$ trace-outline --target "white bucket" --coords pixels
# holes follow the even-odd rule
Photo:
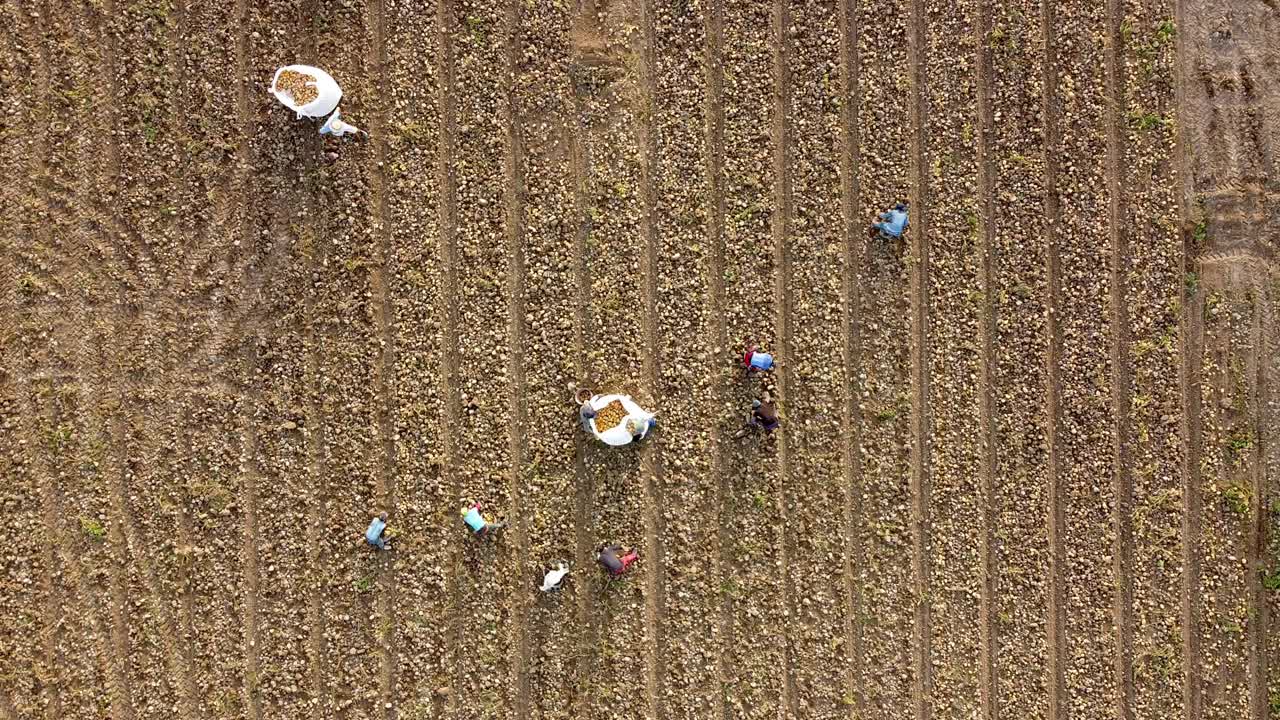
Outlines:
[[[323,117],[331,113],[338,105],[342,97],[342,91],[336,82],[328,73],[315,67],[303,65],[288,65],[278,69],[272,79],[270,91],[281,103],[295,112],[298,117]],[[318,93],[318,97],[306,105],[296,105],[289,93],[277,91],[276,87],[280,74],[287,70],[309,75],[315,78],[314,85]]]

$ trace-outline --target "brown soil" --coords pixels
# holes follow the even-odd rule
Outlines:
[[[20,132],[0,147],[0,404],[0,506],[10,527],[0,586],[0,719],[443,718],[581,719],[972,718],[1266,720],[1280,701],[1280,395],[1280,173],[1280,8],[1266,0],[1104,2],[1013,0],[720,0],[302,3],[270,0],[232,3],[5,3],[0,112]],[[369,142],[332,142],[271,100],[262,83],[291,59],[328,63]],[[660,413],[663,432],[631,453],[605,449],[582,432],[565,388],[626,392]],[[911,231],[897,244],[868,239],[868,220],[900,199],[911,202]],[[512,523],[501,536],[477,543],[455,514],[466,497]],[[625,578],[606,583],[591,554],[602,542],[638,547],[641,560]],[[763,389],[778,399],[780,431],[734,438]],[[741,338],[776,349],[775,370],[743,379]],[[371,516],[388,511],[395,550],[377,554],[361,538]],[[562,560],[573,570],[557,594],[536,591],[544,572]],[[280,81],[303,104],[316,92],[292,74]],[[601,430],[625,416],[617,402],[596,415]]]

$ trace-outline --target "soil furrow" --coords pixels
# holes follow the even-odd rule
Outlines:
[[[1133,642],[1133,596],[1134,530],[1132,522],[1134,503],[1134,483],[1132,471],[1132,425],[1133,379],[1128,357],[1132,346],[1128,278],[1122,266],[1129,254],[1129,235],[1123,221],[1129,208],[1122,192],[1123,170],[1128,160],[1119,125],[1120,113],[1125,103],[1127,77],[1123,65],[1123,40],[1120,35],[1124,0],[1107,0],[1106,21],[1103,29],[1105,66],[1106,190],[1109,197],[1107,221],[1110,245],[1109,307],[1111,326],[1111,402],[1113,458],[1112,466],[1114,505],[1115,556],[1113,573],[1115,580],[1114,617],[1118,698],[1117,718],[1130,720],[1134,717]]]
[[[259,600],[261,596],[258,539],[259,534],[257,489],[261,479],[260,452],[256,426],[261,413],[262,391],[254,380],[258,371],[258,351],[256,340],[251,338],[243,353],[241,364],[243,376],[251,378],[248,395],[241,400],[240,434],[240,470],[241,478],[238,502],[244,509],[242,530],[243,546],[241,557],[242,573],[245,579],[243,610],[242,641],[246,647],[243,690],[251,719],[260,720],[262,716],[260,643],[259,634]]]
[[[395,513],[397,494],[396,435],[394,431],[396,368],[394,313],[391,306],[390,279],[395,273],[390,237],[392,220],[387,199],[388,181],[385,167],[389,157],[388,149],[390,90],[387,73],[388,53],[387,47],[386,0],[373,0],[368,6],[369,59],[371,81],[364,84],[377,100],[369,103],[370,127],[372,149],[369,170],[370,207],[376,240],[373,244],[369,283],[372,291],[370,300],[375,332],[380,348],[374,370],[375,413],[380,454],[375,463],[376,471],[374,482],[377,505],[389,513]],[[396,613],[399,583],[394,562],[386,575],[382,577],[378,594],[378,610],[382,631],[379,643],[382,665],[379,678],[382,700],[388,719],[395,718],[394,706],[397,660],[393,639],[397,617]]]
[[[914,217],[909,235],[908,265],[911,306],[911,471],[912,567],[914,587],[914,694],[917,720],[928,720],[932,714],[931,700],[933,682],[932,655],[931,571],[932,567],[930,512],[933,478],[931,438],[934,430],[930,394],[930,238],[928,234],[932,201],[926,168],[927,83],[924,68],[927,62],[925,6],[923,0],[912,0],[909,10],[909,24],[907,40],[911,90],[908,192]]]
[[[436,275],[443,286],[439,290],[442,302],[437,305],[444,342],[440,372],[440,387],[446,424],[442,439],[443,455],[442,475],[447,478],[446,501],[459,504],[465,492],[459,465],[461,452],[456,428],[460,428],[459,375],[458,266],[458,191],[455,167],[458,157],[458,114],[456,96],[456,60],[451,22],[453,22],[451,0],[437,0],[435,25],[433,33],[438,51],[436,66],[437,88],[437,104],[440,109],[437,161],[437,175],[440,188],[438,260],[442,271]],[[465,683],[463,672],[463,657],[466,650],[462,635],[464,628],[460,612],[462,597],[460,573],[465,535],[461,530],[448,536],[450,552],[446,568],[446,589],[449,611],[449,635],[446,643],[448,660],[451,664],[448,703],[449,714],[456,715],[461,712],[461,696]]]
[[[513,529],[517,584],[512,612],[511,673],[514,690],[512,709],[517,720],[530,718],[530,615],[526,579],[533,576],[527,560],[530,554],[528,502],[521,491],[527,482],[528,448],[525,440],[529,427],[528,398],[530,391],[526,380],[524,350],[529,344],[526,322],[527,308],[525,201],[525,138],[519,119],[515,85],[519,63],[519,33],[522,14],[518,2],[510,0],[504,9],[501,21],[505,72],[498,88],[505,100],[503,204],[508,263],[508,395],[510,422],[508,436],[511,470],[507,488]]]
[[[978,357],[978,413],[982,447],[978,491],[981,507],[981,583],[979,617],[980,649],[978,675],[981,719],[994,720],[999,716],[1000,701],[996,663],[1001,641],[998,624],[995,620],[997,564],[997,500],[995,494],[998,447],[996,433],[996,340],[997,326],[995,314],[995,224],[997,220],[995,186],[998,178],[993,144],[994,108],[993,51],[987,41],[993,29],[993,8],[991,3],[979,2],[974,16],[975,62],[977,229],[979,274],[978,323],[981,345]]]
[[[1044,400],[1047,486],[1045,510],[1048,541],[1048,577],[1046,627],[1047,661],[1045,665],[1048,715],[1053,720],[1061,720],[1067,717],[1069,701],[1066,695],[1066,617],[1064,552],[1065,532],[1062,445],[1062,363],[1063,345],[1062,322],[1062,235],[1058,177],[1062,128],[1062,110],[1059,103],[1061,69],[1060,44],[1056,39],[1057,4],[1050,0],[1041,0],[1041,36],[1044,42],[1041,69],[1043,76],[1042,110],[1044,118],[1044,196],[1045,280],[1045,334],[1046,338]]]
[[[301,572],[302,591],[305,595],[307,686],[312,715],[324,716],[329,695],[331,669],[327,656],[329,649],[326,634],[328,600],[325,586],[324,539],[328,509],[333,493],[324,451],[331,420],[326,414],[321,392],[319,352],[323,327],[316,293],[317,259],[327,256],[329,247],[320,232],[317,217],[321,210],[320,138],[314,137],[304,145],[306,152],[299,181],[301,196],[299,201],[305,218],[298,229],[297,252],[304,257],[300,267],[305,284],[302,294],[298,353],[302,354],[300,406],[294,410],[302,413],[301,430],[303,450],[305,454],[304,533],[302,544],[305,559]],[[310,0],[299,7],[307,32],[300,44],[300,61],[309,64],[318,63],[322,24],[327,16],[319,0]]]
[[[860,619],[865,613],[865,591],[858,570],[865,562],[865,519],[863,513],[862,441],[866,418],[861,411],[859,400],[866,389],[860,369],[863,363],[862,330],[863,291],[856,274],[866,261],[867,248],[861,237],[859,213],[862,209],[861,165],[862,61],[859,42],[861,32],[854,14],[854,2],[843,0],[839,3],[840,140],[841,231],[843,238],[840,292],[842,356],[844,377],[841,416],[841,460],[843,492],[844,591],[843,606],[844,625],[845,693],[843,700],[848,707],[848,718],[866,717],[866,699],[863,628]]]
[[[1180,422],[1182,499],[1184,507],[1181,530],[1181,554],[1182,564],[1179,632],[1181,637],[1183,714],[1186,720],[1203,720],[1200,672],[1201,650],[1199,626],[1201,575],[1200,569],[1201,467],[1201,399],[1203,331],[1203,293],[1188,293],[1178,315],[1178,369],[1181,418]],[[1204,249],[1193,231],[1193,210],[1194,167],[1190,140],[1197,134],[1189,128],[1196,115],[1187,105],[1192,91],[1189,79],[1191,47],[1185,31],[1175,36],[1177,64],[1173,74],[1177,108],[1175,174],[1177,181],[1176,195],[1181,239],[1180,270],[1184,277],[1199,276],[1198,254]],[[1187,28],[1187,3],[1183,0],[1173,0],[1176,27]]]
[[[728,471],[730,451],[724,425],[725,411],[733,394],[720,363],[734,361],[726,319],[725,255],[726,211],[725,141],[724,0],[712,0],[705,11],[703,61],[706,75],[704,121],[706,132],[705,169],[708,217],[706,230],[709,247],[705,254],[708,302],[708,331],[714,348],[712,364],[707,369],[712,402],[719,410],[712,423],[710,437],[711,473],[715,479],[715,489],[708,514],[715,519],[714,554],[712,578],[719,588],[714,625],[718,638],[715,666],[716,690],[712,703],[716,720],[729,720],[733,717],[728,700],[730,649],[736,641],[732,594],[723,590],[732,574],[730,523],[730,499],[733,493],[732,479]]]
[[[644,394],[655,402],[664,397],[662,357],[668,357],[660,341],[658,294],[659,256],[657,178],[660,171],[657,133],[655,128],[657,80],[654,0],[639,0],[630,21],[640,29],[633,44],[635,79],[634,102],[642,118],[635,129],[639,160],[640,232],[645,240],[642,261],[641,300],[644,306],[641,375]],[[666,719],[667,655],[667,610],[664,499],[665,474],[663,445],[651,442],[642,448],[640,459],[643,496],[645,564],[646,686],[649,696],[649,717],[659,720]],[[665,419],[674,419],[674,412],[668,412]]]
[[[788,410],[794,362],[791,353],[792,278],[790,235],[794,228],[791,132],[792,99],[789,38],[791,22],[786,0],[776,0],[772,12],[772,102],[770,122],[774,213],[771,217],[773,264],[773,297],[775,341],[777,353],[782,359],[776,373],[776,385],[780,412]],[[795,552],[791,516],[795,502],[789,493],[794,481],[790,464],[791,431],[784,428],[777,439],[777,455],[780,486],[777,497],[780,574],[787,618],[797,618],[792,562]],[[799,664],[792,638],[789,633],[783,638],[782,701],[786,711],[783,717],[798,718],[800,705],[795,670]]]
[[[1267,487],[1269,452],[1270,426],[1267,422],[1275,413],[1265,404],[1271,399],[1270,382],[1270,364],[1265,355],[1273,349],[1265,342],[1274,338],[1268,333],[1272,329],[1271,300],[1268,282],[1272,279],[1268,268],[1259,268],[1254,278],[1253,288],[1255,303],[1252,320],[1251,339],[1255,359],[1251,371],[1256,373],[1252,405],[1258,436],[1254,447],[1249,491],[1253,499],[1249,521],[1246,580],[1248,631],[1249,715],[1254,720],[1267,720],[1269,715],[1266,643],[1269,619],[1263,582],[1271,563],[1267,555],[1267,535],[1266,524],[1272,511]]]
[[[567,149],[573,212],[572,224],[573,234],[572,265],[574,302],[573,323],[573,388],[584,388],[594,392],[586,340],[594,333],[595,321],[588,301],[591,295],[591,270],[588,257],[588,241],[592,228],[592,216],[587,190],[589,176],[582,118],[584,105],[574,77],[578,53],[575,43],[574,26],[579,11],[576,3],[564,20],[567,26],[567,73],[568,117],[563,120],[563,142]],[[603,581],[593,572],[593,549],[595,541],[595,482],[586,465],[587,448],[592,440],[583,429],[575,438],[574,457],[575,484],[574,503],[575,560],[585,578],[582,589],[577,592],[577,622],[585,630],[579,641],[570,716],[575,718],[586,717],[594,687],[591,677],[592,669],[598,661],[597,645],[601,630],[597,604]]]

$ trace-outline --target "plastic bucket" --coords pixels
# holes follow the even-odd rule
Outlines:
[[[342,91],[336,82],[328,73],[315,67],[303,65],[289,65],[279,68],[274,74],[270,88],[271,93],[284,105],[295,112],[298,117],[324,117],[333,112],[342,98]],[[315,80],[313,84],[318,93],[317,98],[304,105],[296,105],[288,92],[277,91],[276,87],[280,74],[287,70],[312,76]]]

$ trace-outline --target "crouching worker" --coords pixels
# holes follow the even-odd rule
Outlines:
[[[758,349],[756,345],[750,344],[746,349],[744,354],[743,361],[746,376],[748,377],[757,372],[767,371],[773,368],[774,360],[773,356]]]
[[[366,532],[365,536],[366,542],[380,550],[391,550],[390,546],[386,541],[385,537],[387,525],[387,513],[384,512],[373,518]]]
[[[611,578],[619,577],[627,572],[629,568],[638,558],[638,551],[631,549],[619,557],[619,553],[623,553],[623,547],[616,545],[602,546],[597,553],[598,562],[607,570]]]
[[[506,522],[492,523],[481,512],[482,506],[477,502],[463,509],[460,513],[465,523],[472,531],[476,537],[483,538],[506,526]]]
[[[741,438],[753,431],[761,430],[767,433],[771,433],[781,424],[778,416],[776,406],[773,402],[769,393],[764,391],[761,399],[752,401],[753,411],[746,424],[739,432],[735,434],[735,438]]]

